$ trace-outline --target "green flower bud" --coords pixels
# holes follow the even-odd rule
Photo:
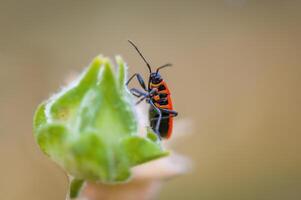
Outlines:
[[[137,119],[135,113],[136,108],[132,103],[132,96],[128,91],[125,84],[126,76],[126,65],[120,57],[116,58],[118,66],[117,72],[115,72],[109,59],[99,56],[93,60],[91,64],[82,74],[78,79],[43,103],[38,108],[34,117],[34,135],[37,142],[42,151],[58,164],[71,176],[77,181],[71,189],[73,196],[76,194],[82,180],[99,181],[105,183],[118,183],[127,181],[131,174],[131,168],[139,164],[168,155],[168,152],[162,150],[160,142],[156,141],[153,137],[141,137],[137,131]]]

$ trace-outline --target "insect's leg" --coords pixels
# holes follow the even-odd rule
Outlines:
[[[139,90],[135,88],[131,88],[133,89],[130,89],[131,94],[132,94],[138,98],[140,98],[142,95],[142,98],[135,103],[136,105],[140,103],[149,96],[149,94],[143,91]]]
[[[159,138],[161,139],[159,131],[159,129],[162,117],[162,113],[160,109],[154,105],[155,104],[151,101],[149,101],[150,104],[158,114],[159,116],[156,124],[155,131]]]
[[[178,114],[179,113],[173,110],[163,109],[164,108],[160,109],[162,112],[172,115],[172,117],[176,117]]]
[[[163,109],[159,109],[164,113],[171,114],[168,116],[162,116],[161,119],[167,119],[171,117],[175,117],[179,114],[175,111],[173,110]],[[151,121],[156,120],[159,118],[157,117],[150,119]]]
[[[136,105],[140,103],[148,97],[155,93],[156,91],[157,93],[157,89],[155,88],[153,88],[149,93],[140,99],[140,100],[136,102]]]
[[[140,98],[138,97],[144,96],[145,97],[149,95],[145,92],[135,88],[131,88],[133,89],[130,89],[131,94],[132,94],[137,97]]]
[[[137,73],[134,74],[130,77],[126,83],[127,86],[133,78],[136,77],[137,77],[137,79],[141,87],[146,91],[147,91],[144,80],[143,79],[141,75]]]
[[[163,116],[162,115],[161,120],[163,119],[167,119],[171,117],[175,117],[173,116]],[[151,118],[150,121],[153,121],[158,119],[158,117],[154,117],[156,118]]]
[[[137,105],[141,103],[141,102],[147,98],[148,97],[143,97],[134,104]]]

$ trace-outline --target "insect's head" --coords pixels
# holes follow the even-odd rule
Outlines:
[[[146,64],[149,70],[150,76],[151,79],[154,80],[160,80],[158,79],[162,80],[162,79],[159,73],[159,70],[166,67],[171,66],[173,65],[169,64],[166,64],[157,68],[156,71],[157,72],[152,72],[152,70],[149,64],[144,57],[138,48],[132,41],[128,40],[130,44],[134,47],[139,54]]]
[[[161,75],[157,72],[152,72],[150,75],[150,79],[152,83],[156,84],[161,82],[162,80],[162,79]]]

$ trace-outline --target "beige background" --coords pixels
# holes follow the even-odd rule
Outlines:
[[[171,61],[175,66],[161,72],[172,89],[175,108],[180,114],[179,119],[190,119],[194,124],[194,128],[187,131],[188,135],[175,141],[175,150],[191,158],[194,163],[194,169],[188,174],[170,181],[163,188],[159,199],[252,200],[281,199],[293,200],[301,199],[301,108],[300,104],[301,66],[301,1],[257,1],[253,0],[187,1],[94,1],[74,0],[70,1],[40,0],[0,0],[0,199],[11,200],[45,200],[64,199],[67,183],[63,172],[40,152],[32,137],[32,116],[37,105],[58,89],[71,74],[78,72],[99,53],[110,56],[121,54],[130,66],[130,73],[138,71],[146,75],[147,71],[141,60],[127,42],[127,38],[134,40],[154,67]]]

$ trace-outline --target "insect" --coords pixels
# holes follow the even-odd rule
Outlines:
[[[134,47],[141,57],[146,64],[146,65],[149,70],[149,74],[148,85],[146,86],[145,82],[140,74],[136,73],[131,76],[126,83],[127,86],[135,76],[136,77],[142,89],[142,90],[135,88],[131,88],[130,91],[136,97],[140,98],[136,104],[138,104],[145,100],[150,106],[149,113],[150,125],[155,132],[160,138],[164,138],[168,139],[171,136],[173,127],[173,117],[175,117],[179,114],[173,110],[173,107],[171,98],[171,94],[167,85],[159,73],[160,69],[171,66],[171,64],[166,64],[157,68],[155,72],[153,72],[149,64],[138,48],[133,42],[129,40],[129,43]]]

